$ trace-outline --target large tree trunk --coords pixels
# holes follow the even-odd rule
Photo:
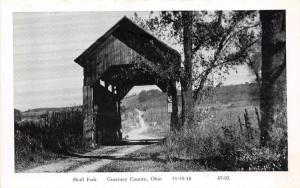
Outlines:
[[[192,79],[192,12],[190,11],[183,11],[182,14],[183,33],[183,37],[184,57],[185,57],[184,64],[184,75],[181,81],[182,91],[182,122],[183,126],[189,125],[193,122],[194,116],[194,104],[193,100]]]
[[[179,130],[178,115],[178,101],[177,96],[176,81],[171,81],[170,83],[169,81],[168,94],[168,95],[172,96],[172,105],[171,120],[170,127],[171,131],[178,130]]]
[[[268,146],[271,140],[272,128],[276,122],[278,117],[278,113],[282,110],[282,104],[285,104],[286,99],[285,70],[286,63],[285,56],[285,11],[260,11],[260,17],[262,25],[262,68],[261,66],[262,74],[262,79],[260,95],[261,123],[261,135],[260,142],[261,146]]]

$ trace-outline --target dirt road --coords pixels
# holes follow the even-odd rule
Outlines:
[[[74,154],[74,156],[49,164],[36,167],[22,172],[26,173],[37,172],[94,172],[104,166],[109,164],[118,158],[134,152],[146,146],[147,145],[142,145],[136,144],[138,145],[131,145],[109,146],[102,146],[99,148],[87,153],[79,155],[80,154]],[[156,139],[147,135],[143,135],[148,128],[148,126],[146,125],[142,116],[143,112],[137,109],[136,109],[139,115],[139,128],[135,129],[128,133],[128,137],[127,139],[129,144],[131,140],[141,140]]]
[[[148,127],[145,122],[142,116],[144,112],[141,111],[137,109],[134,109],[137,111],[139,120],[139,128],[137,129],[132,130],[132,131],[127,134],[128,138],[126,139],[131,140],[148,139],[156,139],[156,138],[145,135],[142,135],[143,132],[147,132],[145,131],[149,128]]]

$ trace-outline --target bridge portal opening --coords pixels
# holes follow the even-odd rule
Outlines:
[[[160,139],[165,137],[170,130],[170,123],[171,113],[167,109],[167,93],[165,93],[156,85],[148,85],[144,86],[134,86],[128,93],[121,101],[121,119],[122,127],[123,139],[129,140],[146,139]]]

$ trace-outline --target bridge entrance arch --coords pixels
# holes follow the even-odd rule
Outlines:
[[[92,147],[103,142],[118,141],[121,137],[121,118],[120,101],[123,99],[133,86],[144,85],[156,85],[172,99],[172,108],[170,124],[171,130],[177,128],[178,120],[178,108],[176,82],[178,79],[181,58],[179,53],[138,26],[126,17],[124,17],[118,22],[101,37],[97,40],[79,56],[75,60],[83,69],[84,76],[83,83],[83,113],[84,117],[83,128],[83,133],[84,143],[88,146]]]

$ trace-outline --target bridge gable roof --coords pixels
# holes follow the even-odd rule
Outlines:
[[[80,55],[74,60],[74,61],[84,68],[86,64],[88,57],[107,39],[112,35],[132,49],[147,59],[155,63],[163,64],[165,66],[169,66],[170,63],[175,63],[179,65],[180,58],[180,54],[175,50],[164,43],[136,24],[125,16],[120,20],[103,35],[99,38],[89,47]]]

